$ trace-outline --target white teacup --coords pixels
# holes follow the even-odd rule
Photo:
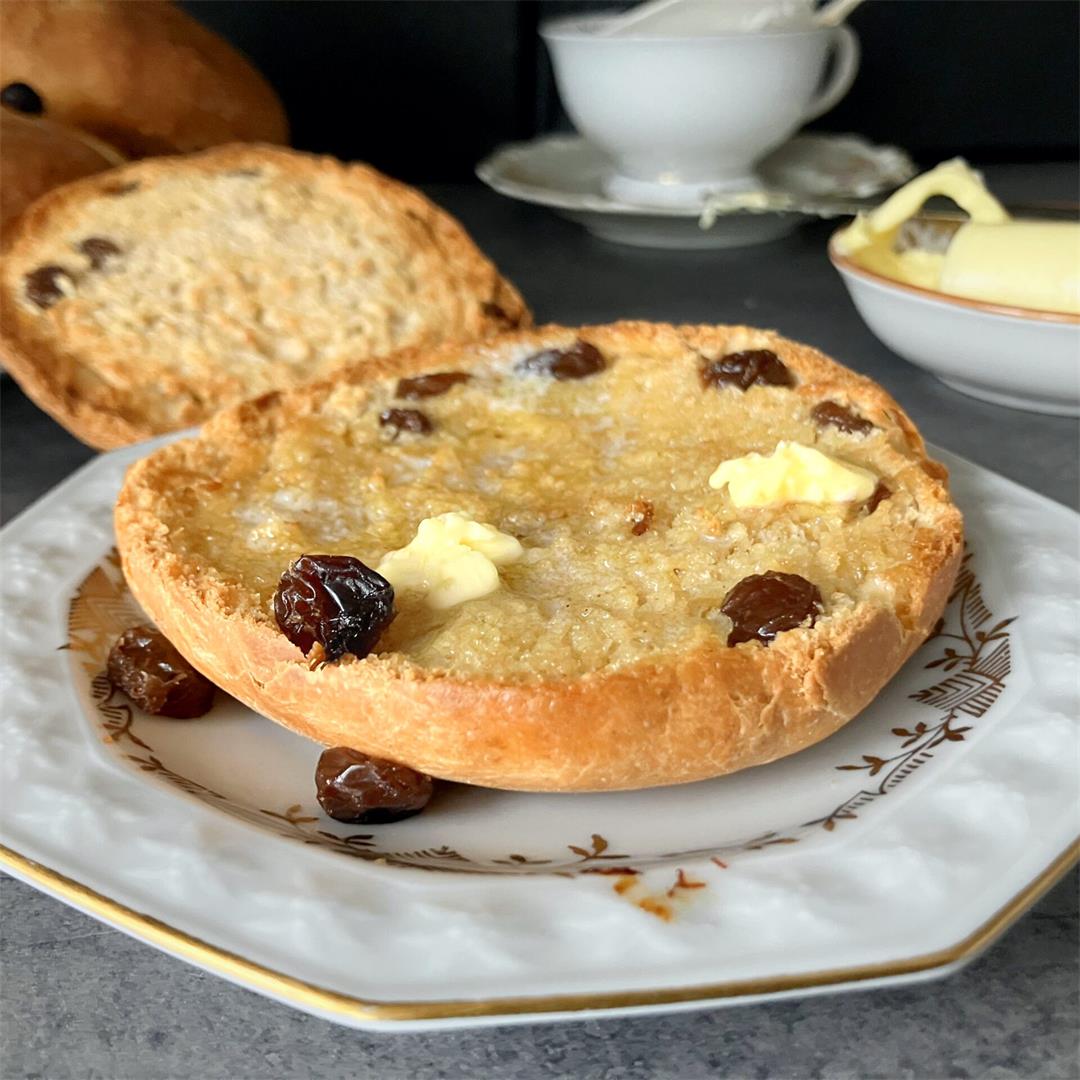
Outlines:
[[[548,22],[540,31],[551,52],[558,88],[570,118],[581,133],[613,159],[614,170],[604,183],[605,194],[618,201],[659,206],[697,205],[711,192],[759,187],[753,172],[755,163],[794,134],[803,124],[833,108],[849,90],[859,66],[859,41],[850,27],[818,28],[806,23],[792,27],[675,36],[629,30],[609,35],[604,32],[607,16],[577,16]],[[819,84],[831,49],[837,50],[832,73],[825,87]]]

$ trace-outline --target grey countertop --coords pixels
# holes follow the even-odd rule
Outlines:
[[[494,1077],[593,1077],[614,1080],[660,1077],[889,1077],[1072,1078],[1080,1076],[1077,881],[1071,873],[989,951],[957,976],[920,986],[669,1016],[416,1035],[370,1035],[333,1026],[225,983],[113,931],[10,878],[0,877],[2,907],[0,1075],[4,1077],[211,1078],[373,1077],[379,1080]],[[746,322],[809,342],[880,382],[903,403],[928,439],[1073,507],[1078,502],[1078,429],[1075,421],[1004,409],[963,397],[893,355],[865,329],[823,254],[829,226],[809,225],[785,239],[755,248],[714,252],[660,252],[608,246],[544,211],[512,203],[475,186],[433,189],[524,292],[539,320],[572,324],[638,318],[680,322]],[[4,517],[8,519],[92,455],[5,382],[0,403],[0,463]],[[1038,165],[988,169],[994,188],[1007,199],[1076,198],[1077,172],[1071,165]]]

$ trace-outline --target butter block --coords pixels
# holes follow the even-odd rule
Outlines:
[[[1013,221],[1005,225],[966,224],[958,230],[946,252],[940,270],[940,290],[949,294],[987,302],[1044,310],[1080,313],[1080,225],[1066,222]]]
[[[836,235],[835,249],[867,269],[899,282],[974,300],[1052,312],[1080,313],[1080,223],[1014,220],[985,187],[979,174],[958,157],[909,182],[873,211],[859,215],[851,225]],[[901,243],[904,223],[917,214],[926,200],[935,195],[947,196],[969,215],[969,220],[958,227],[944,249],[927,250]]]
[[[961,158],[954,158],[911,180],[870,213],[859,213],[851,225],[836,235],[835,247],[842,254],[853,256],[863,249],[877,243],[881,237],[892,233],[918,212],[929,198],[940,195],[950,198],[975,221],[988,224],[1000,224],[1009,220],[1009,215],[1000,203],[986,188],[980,175]]]

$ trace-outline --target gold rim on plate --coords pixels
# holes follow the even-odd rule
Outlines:
[[[0,866],[18,878],[139,939],[251,989],[261,991],[305,1009],[356,1021],[413,1021],[549,1013],[700,1002],[828,987],[898,976],[930,972],[971,960],[1003,933],[1080,859],[1079,838],[984,924],[953,946],[904,959],[788,976],[775,976],[688,987],[470,1000],[384,1002],[361,999],[320,987],[281,973],[202,940],[111,899],[0,844]]]

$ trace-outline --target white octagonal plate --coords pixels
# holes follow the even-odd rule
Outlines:
[[[992,940],[1073,862],[1077,831],[1077,657],[1078,519],[1072,512],[967,462],[942,453],[967,521],[969,552],[942,627],[866,712],[829,740],[791,758],[726,778],[681,787],[599,795],[531,795],[446,785],[424,815],[388,826],[348,827],[323,817],[313,797],[312,771],[319,749],[221,696],[209,716],[193,722],[168,721],[139,714],[101,675],[115,634],[139,617],[116,566],[110,510],[126,466],[148,450],[143,445],[99,457],[6,527],[0,552],[3,864],[12,873],[149,943],[278,1000],[350,1025],[393,1030],[696,1007],[929,977],[953,970]]]

